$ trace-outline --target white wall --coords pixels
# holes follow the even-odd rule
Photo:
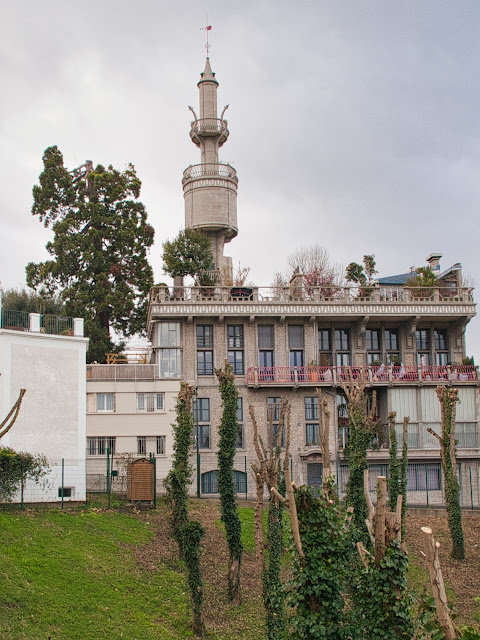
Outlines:
[[[1,441],[1,445],[9,446],[18,451],[43,454],[50,460],[51,468],[48,478],[48,486],[44,487],[28,483],[24,495],[24,501],[29,502],[59,500],[58,489],[61,485],[61,460],[64,459],[64,486],[73,488],[71,500],[85,500],[86,388],[86,353],[88,339],[80,337],[59,336],[0,330],[0,416],[4,417],[16,400],[21,388],[27,389],[18,418],[11,430]]]

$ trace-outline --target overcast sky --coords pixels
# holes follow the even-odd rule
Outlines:
[[[412,266],[421,266],[430,252],[443,252],[442,268],[461,261],[465,274],[479,282],[478,231],[480,126],[480,3],[476,0],[386,0],[244,1],[86,0],[80,3],[62,0],[1,0],[0,199],[0,280],[5,288],[24,285],[26,263],[46,259],[45,244],[52,236],[31,213],[31,190],[41,171],[44,148],[57,144],[69,169],[89,160],[121,169],[132,161],[143,184],[141,196],[157,234],[150,256],[157,282],[162,280],[161,242],[176,235],[184,223],[182,171],[201,160],[188,135],[191,117],[186,105],[198,105],[197,81],[204,66],[206,12],[210,25],[210,61],[219,83],[219,108],[228,103],[229,139],[221,151],[221,161],[233,163],[239,175],[238,216],[239,234],[225,252],[252,269],[251,278],[257,285],[268,285],[288,254],[299,246],[317,243],[326,247],[335,261],[345,264],[374,252],[380,276],[405,272]],[[467,352],[480,361],[479,319],[467,327]]]

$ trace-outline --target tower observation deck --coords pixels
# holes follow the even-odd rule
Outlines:
[[[219,162],[218,151],[227,140],[229,135],[227,122],[223,117],[227,108],[223,109],[221,116],[217,118],[217,93],[218,83],[207,59],[204,70],[198,83],[200,103],[200,117],[191,109],[195,119],[191,123],[190,137],[201,153],[201,163],[189,166],[184,172],[182,181],[185,204],[185,227],[202,230],[210,237],[216,268],[222,275],[231,272],[231,259],[223,255],[224,245],[237,235],[237,189],[238,181],[236,170],[230,165]]]

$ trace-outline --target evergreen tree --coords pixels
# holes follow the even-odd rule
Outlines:
[[[54,232],[54,239],[45,246],[52,259],[39,264],[29,263],[26,268],[28,285],[34,288],[42,286],[50,293],[59,292],[67,315],[85,318],[85,334],[91,339],[87,356],[89,361],[105,362],[105,353],[115,350],[110,330],[127,337],[144,331],[148,304],[148,295],[153,282],[153,272],[147,260],[147,251],[154,239],[154,228],[147,223],[147,215],[143,204],[138,201],[141,183],[130,163],[124,171],[85,164],[85,170],[68,171],[64,166],[63,157],[57,146],[46,148],[43,157],[44,169],[39,178],[39,185],[34,185],[32,213]]]

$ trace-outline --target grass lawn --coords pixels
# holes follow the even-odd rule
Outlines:
[[[96,640],[101,639],[152,640],[190,637],[190,602],[184,567],[178,562],[178,551],[170,533],[166,506],[160,501],[157,511],[107,510],[99,498],[84,507],[61,510],[53,509],[0,512],[0,640]],[[202,560],[205,589],[205,617],[210,640],[264,640],[264,615],[261,596],[261,580],[255,556],[253,507],[240,508],[244,549],[242,576],[242,605],[237,609],[227,601],[227,551],[217,502],[203,500],[191,502],[191,515],[201,521],[206,530]],[[458,563],[450,569],[445,557],[447,568],[448,594],[456,602],[465,621],[472,617],[468,602],[480,593],[479,577],[469,574],[470,593],[462,593],[465,573],[457,579]],[[408,579],[418,587],[429,581],[421,557],[414,548],[410,554],[411,567]],[[470,555],[470,562],[460,565],[468,572],[474,556]],[[477,540],[476,525],[471,534]],[[431,522],[434,531],[440,523]]]

